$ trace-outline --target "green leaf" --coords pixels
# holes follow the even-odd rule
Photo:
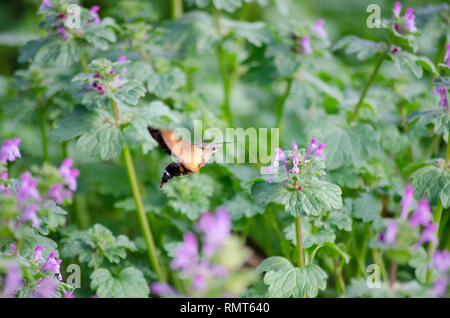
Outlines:
[[[231,213],[232,220],[237,220],[243,217],[249,218],[255,215],[264,213],[265,209],[264,205],[260,204],[257,204],[251,200],[248,196],[243,193],[242,194],[238,194],[231,199],[226,201],[224,205]]]
[[[86,108],[81,106],[76,106],[72,114],[65,118],[56,122],[55,124],[56,128],[51,132],[49,136],[55,140],[65,141],[73,139],[90,130],[93,123],[95,119],[95,115],[89,112]]]
[[[366,165],[370,159],[379,155],[381,150],[378,134],[373,129],[370,125],[364,124],[359,124],[351,127],[339,125],[333,125],[328,122],[321,122],[311,129],[310,135],[318,139],[319,141],[328,144],[324,150],[326,157],[326,165],[329,170],[333,170],[351,164],[358,168]]]
[[[77,142],[77,146],[82,150],[93,156],[98,156],[104,160],[116,159],[119,155],[125,143],[125,139],[122,131],[118,127],[114,126],[109,123],[96,120],[95,123],[96,126],[92,127],[90,131],[82,135]]]
[[[194,175],[187,178],[181,179],[176,179],[172,180],[162,188],[163,190],[169,198],[169,205],[173,207],[174,210],[186,215],[190,220],[196,220],[201,212],[208,210],[210,205],[210,197],[213,195],[214,183],[213,179],[205,175]]]
[[[353,35],[347,36],[339,40],[334,46],[332,50],[337,50],[345,48],[345,54],[352,54],[356,53],[359,60],[364,60],[371,57],[380,51],[385,49],[386,45],[384,42],[379,42],[379,43],[367,40],[365,40]]]
[[[430,261],[426,252],[424,248],[423,247],[419,247],[412,255],[411,259],[410,259],[408,264],[415,269],[415,273],[417,280],[423,284],[427,283],[426,282],[428,270],[428,266]]]
[[[338,257],[342,257],[344,260],[347,264],[350,260],[350,255],[344,251],[345,246],[341,243],[342,244],[336,244],[332,242],[325,242],[321,248],[320,246],[320,253],[324,253],[328,256],[333,258]]]
[[[327,220],[328,223],[334,225],[340,230],[351,231],[352,229],[352,214],[351,216],[352,208],[352,203],[351,199],[346,199],[345,198],[343,207],[341,209],[331,210],[329,213]]]
[[[218,9],[220,10],[224,10],[231,13],[242,6],[242,0],[213,0],[214,6]]]
[[[128,267],[120,271],[117,275],[113,275],[108,269],[102,268],[95,270],[90,276],[91,282],[90,287],[97,292],[95,294],[102,298],[144,298],[149,296],[149,289],[148,284],[141,271],[134,267]]]
[[[238,21],[222,18],[220,21],[222,30],[226,33],[230,32],[234,33],[237,37],[246,39],[250,43],[260,48],[263,44],[269,43],[272,39],[273,35],[269,28],[267,28],[266,24],[262,22],[252,22]]]
[[[439,168],[435,166],[426,166],[417,170],[411,175],[412,182],[415,192],[415,196],[417,200],[424,197],[427,198],[430,203],[435,206],[438,202],[438,198],[441,197],[441,201],[445,209],[449,207],[450,186],[450,174]]]
[[[164,73],[153,73],[148,76],[148,82],[147,86],[149,92],[154,94],[158,97],[162,99],[166,99],[172,96],[175,91],[186,84],[186,77],[184,73],[179,68],[175,67]]]
[[[112,97],[115,101],[119,103],[123,103],[131,105],[136,105],[141,97],[145,96],[145,88],[142,83],[136,80],[128,80],[123,86],[120,90],[113,94]]]
[[[81,49],[75,41],[66,41],[57,39],[46,43],[40,49],[36,54],[33,62],[37,65],[42,66],[48,66],[67,67],[71,66],[74,62],[78,61],[81,54]]]
[[[257,273],[267,272],[264,276],[264,283],[269,286],[268,289],[270,297],[316,297],[319,290],[324,290],[326,287],[327,274],[318,266],[314,264],[309,264],[302,268],[294,267],[289,261],[282,257],[276,256],[265,259],[256,269]]]
[[[353,201],[353,210],[352,208],[353,216],[356,218],[362,219],[362,221],[366,223],[369,222],[376,222],[380,221],[381,217],[382,205],[379,199],[373,195],[369,193],[363,193]]]

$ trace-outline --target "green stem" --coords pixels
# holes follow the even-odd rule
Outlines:
[[[376,64],[374,69],[367,82],[362,92],[359,100],[350,118],[350,123],[356,120],[358,116],[359,112],[360,109],[363,103],[365,97],[369,89],[377,74],[382,63],[386,57],[387,56],[387,52],[383,52]]]
[[[437,226],[436,233],[436,234],[439,239],[439,233],[441,217],[442,217],[443,207],[440,197],[438,197],[438,201],[434,215],[434,220]],[[434,252],[438,246],[434,246],[433,242],[429,241],[429,246],[428,255],[430,259],[431,259]],[[429,284],[431,283],[432,275],[432,270],[430,269],[427,274],[427,283]]]
[[[158,277],[159,281],[164,282],[167,280],[161,268],[156,249],[150,226],[147,218],[143,202],[141,195],[137,178],[130,150],[126,144],[125,145],[122,150],[124,160],[129,178],[131,188],[136,207],[138,218],[141,228],[147,247],[148,255],[151,263]],[[117,121],[120,119],[118,110],[115,101],[111,99],[111,103],[114,115]]]
[[[339,284],[341,291],[341,292],[345,292],[346,288],[344,279],[343,279],[341,267],[340,267],[338,258],[335,258],[334,261],[335,262],[336,274],[337,280]]]
[[[44,107],[39,110],[39,116],[41,135],[42,141],[42,145],[44,162],[48,163],[49,162],[48,143],[47,137],[46,120],[46,108]]]
[[[229,79],[227,70],[225,57],[225,53],[222,47],[221,42],[217,46],[218,61],[220,73],[223,84],[224,98],[224,102],[222,108],[224,118],[229,126],[231,127],[233,126],[232,121],[232,116],[230,104],[231,94],[231,83]],[[220,10],[215,9],[215,23],[217,32],[220,36],[221,33],[220,18]]]
[[[448,134],[447,145],[445,161],[445,167],[447,167],[450,163],[450,131]]]
[[[183,5],[182,0],[172,0],[171,3],[171,15],[172,19],[178,19],[183,13]]]
[[[85,73],[89,74],[90,72],[88,65],[87,58],[85,53],[83,53],[80,58],[81,63],[84,71]]]
[[[394,262],[393,261],[390,265],[389,274],[389,286],[393,286],[396,280],[398,267],[398,264]]]
[[[297,216],[296,219],[295,225],[296,229],[296,239],[298,251],[298,266],[301,268],[305,267],[304,266],[303,254],[302,239],[301,219],[301,216]]]
[[[284,106],[291,89],[292,83],[293,82],[292,78],[288,78],[287,80],[286,78],[286,88],[283,94],[280,99],[276,109],[276,128],[280,128],[283,116]]]

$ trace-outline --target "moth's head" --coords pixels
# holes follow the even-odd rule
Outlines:
[[[223,147],[224,143],[203,143],[202,142],[201,147],[205,152],[214,153],[222,147]]]

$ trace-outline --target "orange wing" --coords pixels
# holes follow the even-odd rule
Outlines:
[[[205,164],[203,156],[203,149],[194,145],[190,142],[184,140],[178,136],[172,131],[168,130],[159,130],[148,128],[152,136],[161,146],[165,150],[176,156],[177,158],[186,168],[195,173]]]

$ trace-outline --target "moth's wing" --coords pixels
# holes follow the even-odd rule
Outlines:
[[[200,168],[204,165],[203,154],[203,149],[194,145],[191,142],[184,140],[178,136],[172,131],[168,130],[161,131],[161,136],[165,144],[172,154],[182,163],[184,167],[192,172],[198,172]]]
[[[192,174],[193,172],[188,169],[180,162],[171,162],[166,168],[163,173],[160,184],[160,188],[171,179],[175,177]]]
[[[166,144],[162,136],[162,133],[163,131],[152,127],[148,127],[149,132],[150,134],[153,138],[159,145],[163,150],[169,154],[171,154],[171,150],[170,149]]]

